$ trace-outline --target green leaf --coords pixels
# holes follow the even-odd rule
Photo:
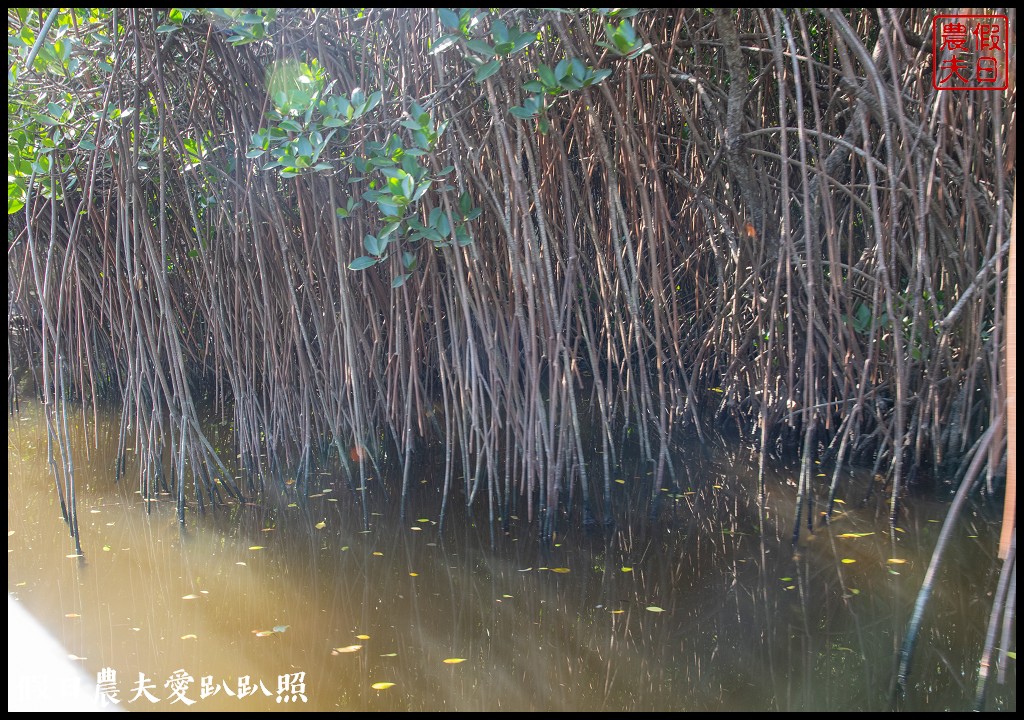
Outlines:
[[[534,33],[524,32],[517,36],[514,42],[513,48],[510,54],[514,54],[518,52],[533,43],[539,37]]]
[[[509,35],[507,26],[501,19],[493,21],[491,31],[492,38],[498,43],[502,43],[508,41]]]
[[[392,280],[391,285],[392,289],[398,288],[403,285],[410,276],[409,274],[402,274],[397,276]]]
[[[357,258],[350,263],[348,267],[352,270],[364,270],[374,265],[380,260],[366,256],[362,256]]]
[[[538,75],[542,83],[547,87],[558,87],[559,83],[550,67],[542,64],[538,68]]]
[[[449,9],[439,7],[438,12],[441,24],[450,29],[457,30],[459,29],[459,18],[458,14]]]
[[[378,257],[382,255],[387,246],[387,240],[379,238],[369,234],[364,237],[363,245],[370,254]]]
[[[477,68],[475,72],[475,80],[477,83],[481,83],[487,78],[495,74],[500,68],[500,62],[497,60],[493,60]]]
[[[486,57],[494,57],[495,53],[494,48],[484,41],[479,39],[472,39],[465,42],[467,47],[477,53]]]
[[[520,119],[526,120],[533,118],[537,114],[536,111],[530,111],[523,107],[516,106],[509,109],[510,114]]]

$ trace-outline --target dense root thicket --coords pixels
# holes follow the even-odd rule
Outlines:
[[[495,518],[518,493],[546,523],[561,491],[573,491],[591,513],[606,512],[616,459],[627,436],[654,465],[656,490],[673,478],[673,438],[728,425],[759,447],[762,472],[768,452],[789,447],[801,456],[800,493],[809,493],[814,460],[833,464],[832,493],[844,464],[867,460],[889,481],[894,502],[920,467],[963,473],[977,442],[1002,414],[1004,300],[1014,183],[1015,91],[934,91],[930,11],[659,10],[620,14],[402,9],[187,13],[125,9],[40,15],[11,11],[9,109],[9,308],[9,396],[16,402],[18,369],[31,369],[46,405],[61,501],[74,530],[74,466],[66,446],[68,404],[121,403],[123,447],[134,444],[143,491],[172,489],[184,505],[257,492],[268,479],[304,481],[330,448],[358,487],[385,455],[398,461],[406,494],[416,449],[435,442],[445,447],[444,493],[460,477],[468,500],[483,496]],[[211,406],[230,416],[238,445],[223,459],[203,434],[204,415]],[[1005,430],[985,444],[990,481],[1005,460]]]

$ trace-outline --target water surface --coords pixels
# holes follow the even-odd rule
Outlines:
[[[774,472],[765,509],[749,501],[757,480],[744,453],[680,448],[678,485],[664,492],[656,520],[649,520],[650,466],[627,459],[616,473],[614,528],[585,531],[577,517],[562,523],[552,545],[540,544],[524,504],[514,511],[508,534],[489,526],[484,503],[468,514],[455,497],[443,527],[439,524],[441,471],[428,459],[417,465],[416,488],[405,522],[398,517],[393,483],[371,479],[371,528],[364,532],[355,494],[330,472],[316,476],[310,499],[275,494],[260,504],[231,504],[178,524],[172,497],[146,503],[130,483],[117,487],[111,478],[118,422],[103,415],[86,443],[78,426],[77,476],[83,557],[75,557],[46,463],[45,432],[38,407],[28,405],[9,423],[8,590],[58,639],[92,679],[106,667],[108,686],[127,710],[709,710],[888,710],[894,659],[947,505],[913,497],[898,532],[888,532],[883,498],[860,502],[870,479],[855,473],[836,521],[791,546],[793,491],[787,469]],[[923,626],[908,693],[898,707],[910,710],[969,710],[997,571],[995,523],[981,505],[961,521]],[[1011,661],[1006,684],[990,686],[989,709],[1015,710],[1015,661]]]

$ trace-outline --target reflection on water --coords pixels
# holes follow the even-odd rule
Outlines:
[[[46,463],[45,434],[36,407],[9,422],[9,592],[54,633],[91,676],[108,667],[105,687],[131,710],[214,710],[887,710],[894,658],[945,510],[939,503],[914,498],[900,532],[887,532],[884,506],[859,507],[854,491],[836,523],[791,547],[792,495],[781,470],[764,511],[748,502],[756,480],[748,470],[719,459],[686,459],[688,479],[664,493],[656,522],[647,521],[648,468],[641,463],[623,466],[616,488],[616,529],[591,533],[567,523],[549,548],[539,544],[524,511],[492,547],[485,511],[465,516],[456,502],[440,532],[438,481],[427,463],[404,524],[376,480],[371,530],[363,533],[356,499],[343,483],[324,475],[308,500],[285,497],[257,505],[232,505],[195,518],[179,530],[172,497],[145,504],[132,487],[116,487],[110,478],[118,423],[104,418],[76,471],[84,559],[73,555]],[[981,509],[963,521],[925,621],[904,710],[954,710],[970,708],[997,566],[993,525]],[[1006,685],[992,686],[988,708],[1015,710],[1015,661],[1011,661]]]

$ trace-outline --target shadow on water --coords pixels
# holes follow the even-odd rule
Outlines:
[[[521,500],[511,514],[508,533],[489,526],[485,503],[468,512],[456,497],[441,528],[437,465],[421,463],[404,524],[374,481],[368,532],[354,496],[341,479],[325,473],[313,479],[308,498],[269,493],[262,504],[228,504],[178,527],[171,497],[158,498],[146,514],[139,494],[110,482],[117,420],[102,418],[97,443],[78,471],[84,558],[73,558],[46,467],[45,433],[34,408],[9,424],[9,591],[58,638],[89,674],[112,668],[123,708],[174,711],[191,699],[202,710],[266,710],[290,703],[304,710],[886,710],[894,659],[946,507],[927,498],[912,498],[898,531],[889,533],[881,498],[859,506],[871,477],[853,472],[834,521],[790,544],[795,490],[785,467],[774,471],[766,504],[757,506],[753,463],[725,446],[705,456],[693,448],[680,448],[679,472],[653,500],[651,467],[623,457],[612,491],[615,524],[585,527],[574,504],[558,522],[551,542],[541,542]],[[996,567],[994,523],[981,505],[964,520],[929,613],[904,710],[953,710],[970,708]],[[1010,665],[1006,684],[991,687],[989,708],[1015,710],[1015,665]],[[192,677],[175,696],[174,673]],[[153,689],[137,698],[140,672]]]

